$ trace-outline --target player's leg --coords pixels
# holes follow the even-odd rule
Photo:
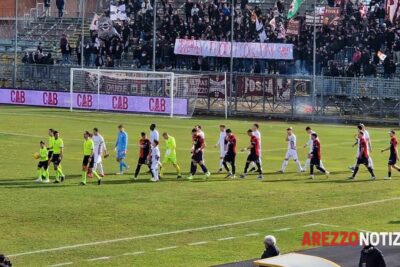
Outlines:
[[[364,164],[368,170],[371,175],[371,179],[374,180],[376,179],[373,169],[370,165],[370,164],[372,161],[372,160],[369,156],[366,160],[365,158]]]
[[[221,173],[223,169],[224,165],[224,163],[223,165],[225,151],[221,149],[220,150],[220,156],[219,160],[220,158],[219,164],[219,168],[218,172]]]
[[[82,163],[82,176],[80,185],[86,185],[87,179],[88,166],[89,162],[89,158],[88,156],[84,156]]]
[[[98,186],[99,185],[101,185],[102,181],[102,176],[100,175],[99,174],[94,167],[95,163],[94,159],[92,159],[89,164],[88,168],[88,172],[91,172],[97,179]],[[101,165],[101,162],[100,163]]]
[[[392,171],[393,164],[392,166],[390,161],[389,163],[388,166],[388,174],[385,178],[384,176],[384,179],[391,179]]]
[[[46,162],[43,162],[41,178],[44,176],[45,179],[42,181],[45,183],[49,183],[50,179],[49,181],[49,165],[48,161],[44,161]]]
[[[288,162],[291,157],[291,153],[289,149],[286,154],[283,162],[282,163],[281,170],[278,172],[284,173],[288,165]]]
[[[223,167],[224,167],[228,174],[229,175],[230,174],[230,170],[228,166],[226,161],[224,159],[223,161]]]
[[[261,163],[258,157],[255,161],[256,167],[257,165],[257,170],[258,174],[259,174],[257,178],[259,179],[263,179],[263,176]]]
[[[191,161],[190,169],[190,173],[188,177],[187,178],[188,180],[192,180],[195,174],[196,174],[197,168],[197,163],[193,158]]]
[[[210,174],[204,162],[205,161],[200,161],[199,164],[202,170],[205,175],[206,179],[207,178],[211,175]]]
[[[310,168],[310,179],[314,179],[314,166],[313,161],[312,163],[310,159],[309,163],[310,162],[309,166]]]
[[[155,182],[159,180],[158,163],[159,162],[155,162],[151,164],[151,168],[152,176],[151,181]]]
[[[311,156],[309,152],[307,155],[307,158],[305,164],[303,168],[304,171],[308,170],[306,169],[310,166]]]
[[[236,169],[235,156],[233,156],[231,161],[232,173],[234,179],[235,177]]]
[[[359,164],[358,162],[360,161],[357,161],[357,163],[354,168],[353,173],[353,175],[349,177],[349,179],[354,180],[359,170]]]
[[[297,151],[293,150],[292,153],[292,157],[297,167],[298,171],[298,172],[302,172],[304,171],[301,165],[301,163],[298,159],[298,156]]]
[[[135,171],[134,175],[134,179],[137,179],[138,176],[142,165],[144,163],[144,159],[140,158],[139,158]]]
[[[240,178],[245,178],[246,176],[250,165],[253,161],[251,154],[249,155],[248,155],[244,169],[243,173],[241,174]]]
[[[39,162],[37,169],[37,179],[34,181],[38,183],[42,182],[42,169],[41,162]]]
[[[180,166],[178,165],[176,159],[173,164],[173,165],[176,170],[177,174],[177,178],[181,178],[182,176]]]

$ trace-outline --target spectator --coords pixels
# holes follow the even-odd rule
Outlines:
[[[104,66],[104,62],[103,58],[100,53],[97,53],[97,55],[95,61],[95,66],[99,68],[103,67]]]
[[[384,77],[387,78],[392,78],[393,75],[396,71],[396,66],[393,61],[389,56],[387,56],[383,63],[384,69]]]
[[[261,254],[261,259],[263,259],[273,257],[280,255],[280,253],[279,249],[276,245],[276,239],[274,236],[270,235],[266,236],[265,235],[264,241],[265,249],[262,255]]]
[[[50,0],[44,0],[44,15],[42,16],[47,17],[50,15]]]
[[[367,245],[362,249],[358,267],[386,267],[386,265],[382,252],[377,248],[371,245]]]
[[[70,64],[70,61],[71,47],[68,40],[67,36],[64,33],[60,39],[60,46],[62,57],[62,64]]]
[[[43,53],[42,43],[40,41],[37,47],[37,51],[40,51],[38,52]]]
[[[11,262],[4,254],[0,254],[0,267],[12,267],[12,263]]]
[[[56,4],[58,11],[58,16],[59,18],[63,18],[64,12],[64,7],[65,3],[64,0],[56,0]]]
[[[114,66],[114,62],[109,54],[108,56],[107,54],[105,65],[107,68],[113,68]]]
[[[372,64],[370,63],[372,62],[368,62],[363,68],[365,78],[366,77],[375,77],[377,76],[377,72],[376,67]]]

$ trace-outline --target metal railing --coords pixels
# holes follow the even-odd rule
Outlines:
[[[294,119],[332,120],[357,121],[361,120],[379,123],[400,123],[400,79],[328,77],[317,76],[315,80],[315,93],[312,85],[314,81],[311,76],[265,75],[246,73],[233,73],[233,84],[229,85],[229,73],[227,82],[228,90],[229,114],[237,116],[260,116],[266,118],[272,117]],[[16,88],[59,91],[68,91],[70,82],[69,67],[53,65],[18,65],[15,81],[13,77],[14,69],[13,65],[0,65],[0,88]],[[198,91],[198,100],[196,106],[196,112],[204,114],[223,114],[225,97],[223,91],[224,75],[219,72],[197,72],[181,70],[178,73],[197,74],[202,74],[194,76],[199,81],[193,82],[188,80],[187,87],[195,84]]]

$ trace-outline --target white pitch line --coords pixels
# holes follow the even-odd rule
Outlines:
[[[319,225],[322,226],[333,227],[337,228],[342,226],[329,224],[320,223]]]
[[[279,229],[273,230],[275,232],[279,232],[291,230],[293,228],[283,228]]]
[[[252,233],[244,235],[247,237],[257,236],[260,234],[258,233]]]
[[[90,262],[102,260],[108,260],[112,257],[106,256],[105,257],[101,257],[89,259],[85,260],[89,262]]]
[[[171,246],[169,247],[157,248],[156,251],[162,251],[174,249],[178,248],[178,246]]]
[[[320,225],[320,223],[313,223],[305,225],[302,227],[308,227]]]
[[[131,256],[140,255],[145,253],[145,251],[139,251],[135,252],[132,252],[124,253],[123,256]]]
[[[223,241],[236,239],[236,237],[228,237],[224,238],[216,239],[219,241]]]
[[[187,244],[190,246],[194,246],[203,245],[208,243],[208,241],[202,241],[198,242],[192,243]]]
[[[61,263],[48,266],[51,267],[59,267],[64,266],[71,265],[74,263],[72,262],[64,262],[66,263]]]
[[[378,200],[358,203],[339,206],[329,207],[305,211],[296,212],[292,213],[273,216],[242,221],[213,225],[206,226],[195,228],[191,228],[165,232],[141,235],[121,238],[106,240],[83,243],[53,248],[10,254],[9,257],[15,257],[27,255],[46,253],[50,252],[59,251],[84,247],[128,241],[171,235],[208,230],[230,227],[249,224],[253,223],[269,221],[286,218],[305,215],[313,214],[323,212],[332,211],[350,208],[366,206],[394,201],[399,201],[400,197],[391,198]]]

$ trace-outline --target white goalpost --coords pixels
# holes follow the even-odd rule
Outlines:
[[[161,115],[173,117],[177,116],[182,117],[191,117],[195,109],[198,95],[198,89],[194,81],[200,79],[202,75],[186,75],[169,72],[137,71],[127,70],[98,69],[77,68],[71,68],[70,73],[70,101],[69,106],[71,111],[78,110],[92,110],[107,111]]]

